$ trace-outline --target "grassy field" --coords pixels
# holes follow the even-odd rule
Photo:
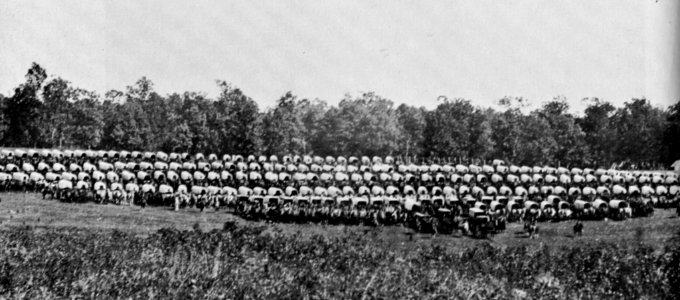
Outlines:
[[[632,219],[624,221],[591,221],[585,222],[584,236],[575,238],[572,233],[573,221],[555,223],[545,222],[539,224],[540,238],[532,240],[525,237],[521,224],[515,223],[509,224],[506,231],[484,240],[475,240],[458,234],[444,235],[418,234],[407,228],[396,226],[374,228],[361,226],[341,226],[314,224],[271,224],[246,221],[225,211],[208,210],[202,213],[196,209],[186,209],[175,212],[169,209],[155,207],[147,208],[111,205],[62,203],[54,200],[44,200],[37,194],[25,193],[5,193],[0,195],[0,229],[19,226],[29,226],[37,229],[44,228],[68,228],[73,227],[97,230],[118,230],[144,236],[163,228],[172,228],[180,230],[190,230],[197,224],[203,230],[221,229],[225,222],[232,221],[238,224],[265,225],[267,231],[288,234],[298,234],[303,237],[309,237],[317,234],[330,237],[342,235],[348,232],[359,235],[372,235],[377,240],[383,241],[389,245],[410,247],[422,244],[435,244],[453,248],[491,242],[495,246],[541,245],[564,246],[583,245],[593,242],[610,242],[620,244],[643,244],[659,248],[680,231],[680,219],[676,215],[675,210],[656,210],[653,217]]]
[[[586,222],[584,237],[572,237],[571,232],[572,222],[540,223],[541,235],[539,239],[527,239],[519,224],[511,224],[507,231],[484,240],[477,240],[457,235],[414,234],[411,230],[401,227],[325,226],[317,224],[272,224],[247,222],[226,212],[187,210],[176,212],[167,209],[88,204],[73,204],[41,199],[33,194],[6,193],[0,196],[0,299],[54,299],[75,298],[118,299],[651,299],[679,299],[680,291],[680,220],[672,210],[657,210],[653,217],[616,222],[612,221]]]

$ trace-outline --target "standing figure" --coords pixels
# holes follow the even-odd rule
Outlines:
[[[582,236],[583,227],[584,227],[581,221],[579,219],[574,226],[573,228],[574,232],[574,234],[578,236]]]

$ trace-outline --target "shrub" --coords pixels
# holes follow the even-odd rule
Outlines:
[[[644,245],[627,246],[604,243],[571,247],[551,248],[544,246],[534,249],[524,246],[501,248],[485,243],[454,252],[440,245],[419,246],[412,248],[394,248],[368,235],[353,236],[348,233],[332,238],[318,235],[307,238],[275,232],[265,232],[265,227],[241,226],[227,222],[222,229],[213,231],[164,229],[145,237],[118,231],[95,231],[71,228],[36,230],[13,228],[0,232],[0,296],[10,298],[211,298],[215,299],[228,298],[297,299],[302,298],[471,298],[611,298],[678,298],[680,259],[677,243],[668,246],[659,253]]]

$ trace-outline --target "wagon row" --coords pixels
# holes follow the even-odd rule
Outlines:
[[[45,175],[51,173],[67,173],[76,174],[80,177],[106,178],[112,181],[117,181],[109,178],[124,177],[124,181],[134,178],[141,180],[205,180],[218,180],[257,181],[264,180],[269,182],[290,181],[302,181],[341,182],[345,181],[358,182],[428,182],[462,184],[478,183],[507,184],[512,186],[533,184],[548,185],[580,186],[597,184],[604,185],[677,185],[679,179],[675,176],[664,176],[656,175],[651,177],[644,175],[637,177],[630,175],[617,175],[611,176],[606,174],[598,175],[573,175],[513,174],[502,175],[497,173],[489,174],[451,174],[437,173],[433,175],[426,173],[419,174],[407,173],[402,173],[395,171],[375,173],[366,170],[362,171],[354,170],[354,173],[334,171],[326,172],[322,169],[318,169],[290,172],[279,170],[259,170],[251,171],[240,169],[222,169],[198,168],[195,164],[187,163],[181,165],[172,163],[168,164],[161,162],[149,163],[145,162],[137,163],[131,162],[126,164],[121,162],[109,163],[100,161],[96,165],[86,162],[81,165],[72,163],[67,166],[60,163],[48,164],[44,162],[38,163],[36,167],[29,163],[0,165],[0,172],[11,173],[23,172],[28,173],[38,172]]]

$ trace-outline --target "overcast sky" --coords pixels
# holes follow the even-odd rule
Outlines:
[[[653,104],[666,107],[680,99],[679,17],[680,1],[671,0],[551,1],[482,1],[478,0],[410,1],[95,1],[4,1],[0,2],[0,93],[7,95],[21,82],[32,61],[38,62],[52,75],[61,76],[77,86],[103,93],[110,89],[123,89],[144,75],[150,78],[160,94],[198,90],[214,97],[218,91],[214,80],[225,80],[240,88],[264,107],[270,107],[288,90],[302,98],[319,98],[335,104],[347,93],[373,91],[396,102],[434,108],[439,95],[466,98],[481,106],[490,106],[503,96],[523,96],[537,105],[559,95],[565,96],[573,107],[580,107],[583,97],[599,97],[619,105],[632,98],[646,96]]]

